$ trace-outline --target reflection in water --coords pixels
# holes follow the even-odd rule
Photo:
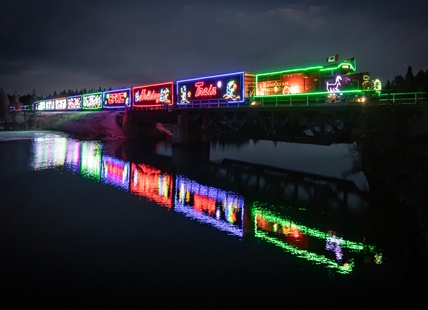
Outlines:
[[[130,189],[131,193],[144,197],[151,201],[153,201],[160,205],[168,208],[172,208],[172,179],[171,175],[160,170],[145,164],[136,164],[132,163],[132,169],[131,176],[132,174]]]
[[[45,134],[47,135],[36,137],[33,141],[33,158],[31,161],[31,165],[32,169],[36,170],[40,170],[54,168],[59,167],[64,165],[68,139],[66,137],[60,136],[53,134]]]
[[[67,142],[66,158],[66,162],[65,164],[67,169],[75,173],[80,173],[81,150],[81,142],[73,139],[68,139]]]
[[[129,190],[129,180],[130,170],[129,166],[130,166],[129,162],[124,161],[107,155],[102,155],[102,170],[101,181],[108,184],[118,187],[127,191]]]
[[[87,178],[92,179],[96,181],[100,181],[101,177],[101,165],[102,145],[100,142],[94,141],[82,141],[81,152],[81,167],[80,171],[81,175]]]
[[[180,175],[177,175],[176,180],[175,210],[199,221],[203,223],[208,223],[221,230],[239,237],[243,237],[243,220],[244,198],[232,192],[229,192],[216,188],[199,184]]]
[[[42,137],[38,137],[33,141],[31,166],[33,170],[49,169],[62,167],[89,179],[118,187],[124,190],[182,214],[201,223],[208,224],[231,235],[240,238],[244,237],[244,227],[253,227],[255,237],[279,247],[297,257],[343,274],[350,274],[355,266],[356,256],[370,256],[378,264],[383,262],[382,252],[375,252],[374,246],[348,240],[331,232],[324,232],[318,229],[309,227],[292,220],[284,214],[289,212],[283,208],[278,212],[276,207],[260,201],[246,202],[252,216],[248,223],[244,223],[244,197],[237,193],[210,186],[204,185],[181,174],[175,174],[164,171],[146,163],[131,163],[103,153],[103,143],[96,141],[82,141],[48,134]]]
[[[352,272],[354,265],[354,257],[346,255],[344,258],[343,249],[348,249],[350,255],[365,255],[374,253],[374,246],[370,246],[340,238],[330,232],[325,232],[296,223],[285,217],[276,216],[272,211],[265,209],[265,204],[256,201],[253,205],[252,211],[254,220],[255,236],[282,248],[294,255],[317,264],[323,265],[328,268],[336,269],[337,272],[345,274]],[[330,258],[329,251],[334,252],[334,257]]]

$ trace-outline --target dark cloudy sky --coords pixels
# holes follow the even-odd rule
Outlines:
[[[338,54],[340,60],[356,56],[358,71],[369,71],[373,78],[380,78],[383,83],[399,74],[405,76],[408,66],[412,66],[414,74],[428,68],[428,0],[388,1],[284,1],[272,0],[244,1],[234,0],[194,1],[94,0],[52,1],[37,0],[6,0],[1,2],[0,27],[0,87],[10,94],[16,91],[23,96],[35,89],[37,94],[46,96],[54,91],[132,86],[235,71],[262,72],[325,63],[326,57]]]

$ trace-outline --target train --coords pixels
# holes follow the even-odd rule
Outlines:
[[[253,106],[273,104],[278,105],[300,102],[328,104],[337,103],[364,102],[367,98],[379,96],[381,89],[381,83],[378,79],[372,80],[368,72],[356,72],[355,56],[340,62],[336,59],[323,65],[286,69],[278,71],[259,73],[253,73],[242,71],[191,78],[152,84],[135,86],[71,96],[38,100],[33,103],[31,109],[38,111],[84,111],[108,109],[124,109],[134,111],[153,109],[164,109],[171,110],[179,108],[207,106],[225,106],[246,105]]]

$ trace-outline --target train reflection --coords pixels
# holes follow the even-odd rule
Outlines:
[[[350,274],[355,267],[356,258],[367,261],[366,257],[370,257],[371,262],[382,263],[381,251],[376,251],[375,247],[361,242],[353,242],[331,231],[323,231],[290,218],[287,211],[263,201],[262,195],[256,200],[244,196],[239,193],[203,184],[184,175],[160,169],[151,164],[131,162],[103,153],[103,143],[96,141],[82,141],[53,134],[47,134],[33,139],[30,167],[32,170],[55,169],[63,169],[97,182],[104,183],[139,196],[199,222],[211,226],[232,236],[240,238],[253,236],[268,243],[272,244],[297,257],[343,274]]]

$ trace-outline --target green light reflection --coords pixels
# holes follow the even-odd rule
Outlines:
[[[253,203],[252,214],[254,222],[255,236],[282,248],[288,252],[300,258],[302,258],[315,263],[324,265],[328,268],[336,269],[337,272],[343,274],[349,274],[352,272],[354,265],[353,261],[343,264],[343,265],[322,255],[310,252],[306,250],[296,248],[295,246],[287,244],[282,241],[268,235],[268,233],[262,231],[257,228],[257,217],[260,216],[269,222],[278,224],[284,227],[292,227],[298,229],[302,234],[324,240],[325,240],[332,235],[329,233],[320,231],[320,230],[301,225],[294,222],[287,218],[281,218],[273,214],[272,212],[265,209],[266,205],[257,201]],[[365,245],[360,242],[356,242],[348,240],[343,240],[340,245],[343,248],[347,248],[356,253],[366,251],[373,253],[375,248],[373,245]]]

